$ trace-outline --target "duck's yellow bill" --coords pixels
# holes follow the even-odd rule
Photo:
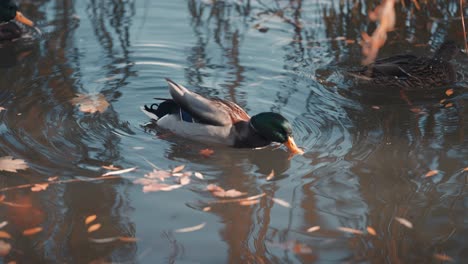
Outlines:
[[[20,12],[16,12],[16,15],[15,20],[24,24],[31,27],[34,27],[34,22],[33,22],[27,18]]]
[[[297,147],[297,146],[292,136],[289,136],[287,141],[284,144],[289,150],[292,154],[298,154],[302,155],[304,152],[304,151]]]

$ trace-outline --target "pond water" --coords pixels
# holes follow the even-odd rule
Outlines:
[[[367,11],[375,7],[377,1],[257,0],[102,1],[43,0],[39,1],[19,1],[22,12],[36,22],[43,33],[40,38],[2,47],[0,75],[1,98],[0,155],[25,160],[29,168],[15,172],[2,171],[0,175],[3,200],[0,206],[0,222],[7,221],[0,238],[12,248],[2,261],[22,263],[439,263],[443,258],[459,263],[468,258],[467,172],[468,164],[468,85],[464,76],[468,72],[467,59],[461,55],[452,62],[457,68],[459,82],[438,92],[420,92],[405,99],[398,93],[367,93],[357,90],[343,73],[349,69],[360,65],[362,58],[360,42],[362,31],[372,32],[376,25],[368,20]],[[279,112],[292,122],[296,143],[305,150],[305,155],[292,157],[282,148],[268,147],[260,150],[232,149],[189,141],[148,125],[149,118],[140,111],[140,106],[153,103],[153,97],[169,97],[166,76],[205,96],[215,96],[236,102],[251,114],[267,111]],[[397,25],[378,56],[383,57],[403,52],[430,56],[445,39],[454,39],[462,48],[463,38],[458,1],[434,0],[417,8],[412,0],[396,6]],[[142,185],[134,182],[157,168],[169,170],[185,164],[183,171],[200,172],[203,180],[191,175],[189,184],[170,191],[144,192]],[[244,197],[264,194],[255,204],[245,205],[212,195],[206,188],[210,184],[247,193]],[[103,112],[85,113],[71,100],[78,94],[100,94],[110,105]],[[133,171],[103,179],[109,165],[124,169],[137,167]],[[33,192],[28,184],[50,182],[45,190]],[[28,235],[22,232],[38,227],[43,229]],[[200,151],[209,148],[213,154]]]

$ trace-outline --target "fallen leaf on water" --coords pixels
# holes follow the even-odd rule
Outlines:
[[[120,170],[121,168],[116,167],[112,164],[107,166],[105,165],[103,165],[102,168],[109,170]]]
[[[364,233],[363,232],[359,230],[347,227],[338,227],[337,229],[344,232],[360,235]]]
[[[202,209],[205,213],[206,212],[211,210],[211,207],[205,207]]]
[[[163,181],[167,178],[171,177],[171,173],[167,171],[163,170],[159,170],[155,169],[153,171],[145,175],[146,178],[154,179],[158,179]]]
[[[151,192],[155,192],[163,190],[165,188],[167,188],[171,185],[165,184],[156,183],[153,183],[143,186],[143,191],[144,193]]]
[[[244,199],[248,200],[255,200],[262,197],[266,195],[265,193],[262,193],[254,196],[251,196]]]
[[[184,185],[178,184],[173,184],[175,185],[170,185],[166,187],[160,189],[163,191],[171,191],[182,187]]]
[[[447,261],[452,262],[455,260],[453,258],[445,254],[440,254],[436,253],[438,254],[434,254],[434,257],[439,260],[443,261]]]
[[[229,189],[231,190],[223,191],[225,190],[216,191],[212,192],[213,195],[217,197],[230,198],[240,197],[241,196],[246,195],[246,193],[242,192],[239,191],[234,189]]]
[[[252,205],[257,204],[261,201],[258,200],[243,200],[238,203],[243,206],[248,206]]]
[[[185,165],[180,165],[176,167],[172,170],[172,173],[177,173],[182,171],[185,167]]]
[[[367,228],[367,232],[372,235],[374,236],[378,235],[377,234],[374,228],[373,228],[369,226]]]
[[[310,232],[315,232],[319,230],[320,230],[320,226],[314,226],[309,228],[308,227],[307,232],[312,233]]]
[[[11,156],[3,156],[5,157],[0,157],[0,171],[3,171],[16,172],[19,170],[24,170],[28,168],[28,166],[26,162],[24,160],[20,159],[15,159]]]
[[[133,181],[134,184],[149,185],[155,183],[156,183],[156,181],[152,179],[144,178],[139,178]]]
[[[204,222],[200,224],[195,226],[183,228],[177,229],[173,232],[182,233],[191,232],[199,230],[203,228],[206,224],[205,222]]]
[[[454,92],[454,90],[453,89],[449,89],[445,91],[445,93],[447,96],[451,96]]]
[[[281,199],[277,198],[272,198],[273,201],[278,204],[285,207],[289,208],[292,206],[289,203]]]
[[[430,177],[438,174],[440,172],[437,170],[432,170],[428,172],[425,174],[425,177]]]
[[[200,172],[196,172],[195,171],[194,176],[200,179],[204,179],[204,177]]]
[[[467,167],[462,170],[464,171],[468,171],[468,167]]]
[[[179,180],[180,185],[188,185],[190,182],[190,178],[186,176],[182,176],[184,177],[180,177]]]
[[[206,188],[206,190],[211,191],[209,192],[224,191],[224,189],[218,186],[213,184],[209,184]]]
[[[8,223],[7,221],[4,221],[0,223],[0,229],[6,226]]]
[[[445,108],[449,108],[453,106],[453,103],[447,103],[445,106]]]
[[[34,227],[36,228],[27,229],[23,231],[23,235],[27,236],[36,234],[42,231],[44,229],[41,227]]]
[[[0,106],[0,112],[8,109],[6,109],[6,108]]]
[[[373,108],[371,109],[379,110],[380,108],[381,107],[375,105],[371,107]]]
[[[129,243],[133,242],[137,242],[139,240],[135,237],[118,237],[118,238],[120,241]]]
[[[119,240],[119,237],[111,237],[107,238],[98,238],[100,239],[93,238],[89,238],[88,237],[89,241],[96,243],[108,243],[113,242]]]
[[[206,158],[207,158],[214,154],[214,151],[212,149],[206,148],[207,149],[203,149],[199,151],[199,154]]]
[[[273,169],[268,176],[266,178],[267,182],[268,181],[272,180],[275,176],[275,173]]]
[[[192,172],[182,172],[184,173],[178,172],[180,173],[173,173],[172,176],[177,177],[188,177],[192,175]]]
[[[0,240],[0,257],[4,257],[9,254],[9,253],[11,249],[11,245],[8,243],[4,241]]]
[[[86,216],[85,223],[86,225],[94,221],[95,219],[96,221],[97,216],[95,215],[91,215],[87,217]]]
[[[99,223],[95,224],[94,224],[89,227],[87,231],[89,233],[94,232],[100,229],[101,228],[101,224]]]
[[[36,192],[37,192],[41,191],[46,190],[49,185],[50,184],[44,183],[46,184],[35,184],[32,188],[31,186],[31,191]]]
[[[114,171],[108,172],[102,175],[103,176],[117,175],[126,173],[136,170],[136,167],[131,168],[125,169]]]
[[[58,178],[58,176],[52,176],[54,177],[50,177],[46,180],[50,182],[52,181],[56,181]]]
[[[103,112],[108,108],[110,104],[107,101],[104,95],[100,94],[86,95],[88,94],[77,94],[75,98],[71,99],[70,101],[72,105],[79,106],[79,110],[82,112],[88,113]]]
[[[407,228],[411,228],[409,229],[413,228],[413,224],[411,222],[404,218],[396,217],[395,218],[396,222],[397,221],[401,224],[407,227]]]
[[[11,238],[11,236],[8,232],[4,231],[0,231],[0,238],[4,238],[9,239]]]

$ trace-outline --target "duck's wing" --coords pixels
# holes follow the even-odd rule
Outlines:
[[[368,79],[389,77],[406,78],[411,76],[411,69],[409,69],[409,64],[415,65],[419,59],[418,57],[411,55],[397,55],[394,56],[377,60],[373,63],[362,68],[362,69],[355,71],[351,71],[349,72],[352,76],[363,79]]]
[[[166,79],[169,85],[171,95],[174,101],[179,105],[181,109],[185,111],[195,118],[197,122],[217,126],[228,126],[236,123],[240,121],[248,121],[250,118],[244,110],[234,103],[219,99],[209,99],[189,90],[181,85],[178,84],[169,79]]]

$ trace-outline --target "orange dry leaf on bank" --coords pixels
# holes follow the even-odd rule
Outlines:
[[[88,224],[94,221],[97,217],[96,215],[91,215],[87,217],[86,216],[85,223],[86,224]]]
[[[24,160],[20,159],[15,159],[11,156],[3,156],[5,157],[0,157],[0,171],[16,172],[19,170],[24,170],[28,168],[28,166],[26,162]]]
[[[425,174],[425,177],[431,177],[438,174],[440,172],[437,170],[432,170],[428,172]]]
[[[203,149],[199,151],[199,154],[206,158],[207,158],[214,154],[214,151],[212,149],[206,148],[207,149]]]
[[[28,229],[23,231],[23,235],[27,236],[36,234],[42,231],[43,230],[42,227],[36,227],[34,228]]]

